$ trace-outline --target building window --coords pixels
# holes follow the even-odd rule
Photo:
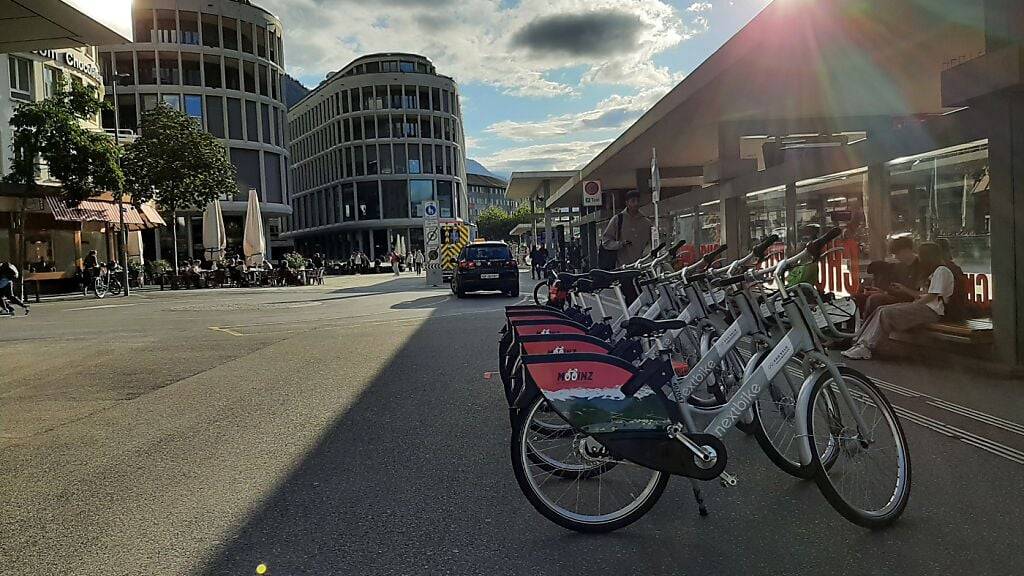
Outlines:
[[[383,217],[387,219],[390,218],[409,218],[409,197],[407,189],[407,181],[403,180],[381,180],[383,204]]]
[[[201,61],[201,55],[196,53],[181,52],[182,78],[183,84],[191,86],[202,86]]]
[[[198,119],[202,126],[203,115],[202,98],[198,95],[184,95],[184,112],[191,117]]]
[[[198,13],[187,11],[179,11],[179,20],[181,32],[180,38],[181,44],[196,45],[200,45],[199,26]]]
[[[248,22],[240,21],[241,41],[241,47],[243,52],[250,54],[254,54],[254,47],[252,33],[252,28],[253,24]]]
[[[116,74],[127,74],[129,77],[121,79],[121,85],[131,85],[135,84],[135,69],[132,52],[118,52],[113,55]]]
[[[271,96],[274,100],[279,101],[282,99],[279,96],[279,84],[280,80],[278,72],[275,70],[271,69],[270,74],[270,79],[271,81],[270,86],[271,92]]]
[[[366,171],[367,175],[374,175],[378,174],[379,167],[377,159],[377,145],[366,146]]]
[[[410,73],[415,71],[415,67],[412,62],[408,62],[402,61],[400,64],[400,71]]]
[[[223,82],[221,64],[221,57],[207,54],[203,56],[204,76],[205,86],[209,88],[219,88],[223,87]]]
[[[243,140],[243,127],[241,107],[241,101],[236,98],[227,98],[228,120],[228,134],[230,139],[239,140]]]
[[[9,70],[11,97],[20,100],[32,100],[32,71],[33,65],[32,61],[26,59],[13,56],[8,56],[9,62]]]
[[[380,62],[381,72],[399,72],[399,63],[396,61],[384,61]]]
[[[408,147],[408,174],[421,174],[420,151],[420,146],[417,144],[410,144]]]
[[[261,96],[268,96],[270,95],[268,87],[268,78],[269,70],[266,65],[260,64],[257,69],[258,73],[258,90]]]
[[[179,85],[180,81],[179,77],[178,56],[177,52],[159,52],[159,74],[160,84],[165,85]]]
[[[346,184],[343,184],[341,188],[342,197],[343,217],[345,221],[352,221],[356,219],[356,211],[354,195],[354,185],[350,183]]]
[[[225,49],[234,50],[238,51],[238,20],[231,18],[223,18],[222,21],[223,45]]]
[[[177,26],[175,20],[175,12],[172,10],[164,10],[158,9],[156,12],[156,25],[157,27],[156,42],[165,43],[178,43]]]
[[[139,77],[139,84],[146,85],[152,85],[156,84],[157,73],[155,53],[150,51],[139,51],[136,55],[138,61]]]
[[[118,94],[118,107],[117,111],[120,129],[130,129],[134,131],[138,126],[137,107],[135,94]]]
[[[224,120],[223,99],[219,96],[206,96],[207,120],[207,129],[215,138],[224,138],[225,133],[224,128]]]
[[[358,205],[358,216],[359,220],[371,220],[380,218],[380,208],[378,184],[378,180],[363,182],[358,182],[356,186]]]
[[[256,40],[257,56],[263,58],[267,58],[267,31],[265,27],[257,25],[256,28]]]
[[[220,35],[217,15],[204,13],[201,15],[202,29],[202,35],[203,45],[207,47],[220,47]]]
[[[225,88],[232,90],[241,90],[240,79],[239,60],[234,58],[224,58],[225,72]]]
[[[353,150],[354,176],[361,176],[365,175],[364,155],[363,146],[355,146]]]
[[[134,12],[134,38],[135,42],[155,42],[154,36],[153,10],[140,9]]]
[[[423,158],[421,164],[424,173],[433,173],[433,146],[428,144],[424,144],[422,148]]]
[[[453,213],[452,194],[452,181],[436,181],[437,191],[437,199],[441,218],[451,218]]]
[[[379,146],[379,152],[380,174],[390,174],[394,173],[392,158],[392,149],[390,144],[383,144]]]
[[[405,174],[407,170],[407,164],[406,143],[393,144],[394,160],[394,172],[397,174]]]
[[[415,86],[404,86],[404,94],[403,99],[404,107],[410,109],[418,108],[418,94]]]
[[[44,97],[50,97],[55,94],[62,78],[62,72],[55,68],[48,66],[43,66],[43,73]]]
[[[418,180],[414,179],[409,181],[409,192],[411,208],[411,217],[417,218],[423,217],[422,210],[422,202],[433,201],[433,180]]]
[[[246,92],[253,93],[257,92],[256,86],[255,65],[253,62],[243,61],[243,69],[244,87]]]
[[[260,104],[261,110],[261,117],[263,129],[262,139],[263,143],[270,144],[273,131],[271,130],[270,107],[268,104],[262,103]]]

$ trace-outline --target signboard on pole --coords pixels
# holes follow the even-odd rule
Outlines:
[[[426,282],[428,286],[440,286],[443,282],[443,278],[441,266],[441,234],[439,218],[439,209],[437,201],[427,201],[422,203],[422,213],[424,217],[424,227],[423,234],[425,249]]]
[[[659,212],[660,190],[661,186],[660,179],[660,172],[658,168],[656,154],[656,149],[652,148],[651,178],[652,200],[654,208],[654,223],[652,227],[652,248],[657,247],[660,243],[660,225]]]
[[[602,188],[600,180],[592,180],[583,182],[583,191],[582,206],[587,207],[598,207],[602,206]]]

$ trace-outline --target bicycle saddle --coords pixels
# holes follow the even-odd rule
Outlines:
[[[574,284],[574,288],[578,291],[588,293],[593,292],[594,288],[593,286],[593,282],[588,276],[584,275],[585,277],[577,279]]]
[[[684,320],[651,320],[641,317],[633,317],[624,322],[622,326],[626,328],[626,337],[631,338],[643,336],[648,336],[664,332],[670,330],[676,330],[684,328],[687,324]]]
[[[595,290],[609,287],[616,283],[623,283],[630,282],[642,275],[642,271],[636,270],[608,271],[599,269],[595,269],[590,271],[589,275],[593,283],[593,287]]]
[[[589,274],[577,274],[562,272],[557,275],[557,280],[561,283],[562,287],[567,290],[572,288],[580,279],[589,278]]]

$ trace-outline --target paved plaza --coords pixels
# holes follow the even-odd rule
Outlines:
[[[792,479],[770,465],[752,438],[735,431],[727,440],[737,488],[706,484],[710,517],[698,517],[686,480],[674,479],[653,512],[627,529],[605,536],[584,536],[561,529],[534,512],[516,485],[509,462],[509,423],[499,380],[484,377],[496,368],[496,335],[510,298],[484,294],[457,301],[446,288],[425,288],[421,277],[330,277],[323,287],[152,292],[101,300],[76,298],[41,303],[27,316],[0,321],[0,575],[250,574],[264,562],[272,575],[321,574],[1021,574],[1020,518],[1024,511],[1024,403],[1017,382],[934,365],[887,360],[857,364],[879,381],[902,415],[913,457],[913,492],[905,516],[891,529],[871,533],[846,522],[828,506],[813,484]],[[527,274],[523,275],[523,294],[533,289]]]

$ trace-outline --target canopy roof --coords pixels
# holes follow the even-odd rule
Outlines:
[[[656,148],[660,167],[684,169],[704,166],[721,158],[742,157],[740,136],[784,135],[816,128],[835,133],[898,117],[947,112],[941,105],[940,72],[985,51],[983,0],[865,0],[854,2],[839,0],[785,0],[772,3],[579,171],[581,180],[601,179],[604,189],[636,188],[637,170],[650,168],[652,148]],[[562,197],[581,188],[576,182],[564,184],[556,198],[563,205],[579,205]]]
[[[103,45],[120,44],[132,41],[133,35],[132,31],[131,0],[0,0],[0,53]]]
[[[568,180],[577,174],[576,169],[566,171],[533,171],[513,172],[505,192],[509,199],[522,201],[527,199],[539,191],[545,181],[550,182],[550,190],[552,194],[557,190]]]

